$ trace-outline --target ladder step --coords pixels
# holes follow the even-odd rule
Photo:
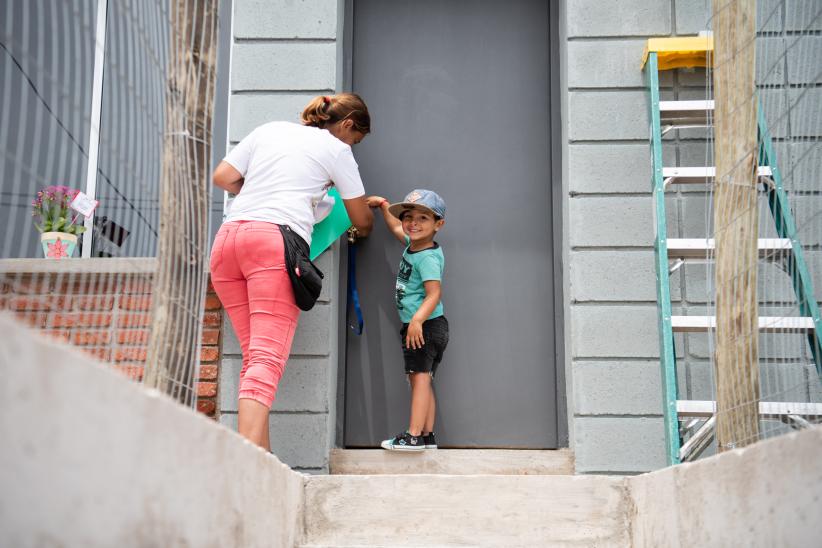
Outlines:
[[[714,108],[714,100],[698,100],[694,101],[659,101],[661,124],[663,126],[677,127],[688,126],[698,127],[709,125],[709,121],[712,116]]]
[[[814,329],[813,317],[759,317],[759,331],[764,332],[808,332]],[[716,320],[715,316],[672,316],[671,319],[673,332],[705,332],[715,329],[716,325]]]
[[[714,182],[715,174],[715,167],[665,167],[663,170],[663,178],[666,184],[708,184]],[[769,166],[761,166],[757,168],[759,178],[770,178],[773,172]]]
[[[715,248],[715,240],[698,238],[694,239],[683,239],[669,238],[667,242],[669,258],[696,259],[704,259],[713,257]],[[759,258],[768,257],[790,251],[792,247],[790,239],[770,238],[762,238],[758,240]]]
[[[778,418],[790,415],[798,415],[804,417],[813,417],[818,418],[822,417],[822,403],[790,402],[759,402],[759,413],[762,418]],[[677,400],[677,412],[680,417],[712,417],[716,412],[716,405],[715,401],[691,400]]]

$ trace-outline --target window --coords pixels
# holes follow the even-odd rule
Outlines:
[[[164,117],[169,41],[168,9],[170,0],[139,2],[131,0],[43,0],[38,2],[0,1],[0,215],[4,220],[5,232],[0,239],[0,258],[42,257],[40,239],[31,219],[31,203],[37,191],[50,185],[63,185],[84,191],[99,201],[90,236],[82,236],[83,257],[155,257],[159,227],[159,191],[163,165]],[[227,91],[227,63],[221,61],[214,124],[224,132]],[[228,41],[220,37],[220,61],[227,60]],[[221,15],[230,14],[231,2],[221,2]],[[105,44],[97,57],[95,43]],[[214,144],[223,145],[224,138],[218,135]],[[214,203],[223,202],[220,194]],[[80,256],[80,244],[74,257]],[[98,25],[99,15],[105,24]]]

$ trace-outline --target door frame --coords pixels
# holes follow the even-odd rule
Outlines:
[[[569,427],[566,390],[564,278],[563,265],[563,204],[561,90],[560,42],[560,0],[549,0],[549,90],[551,104],[549,113],[550,145],[547,151],[551,170],[547,181],[551,183],[553,250],[554,327],[553,331],[555,368],[557,438],[559,448],[569,447]],[[347,276],[347,242],[340,246],[337,284],[340,301],[338,307],[338,349],[335,446],[344,448],[345,402],[345,374],[347,366]],[[351,92],[353,75],[353,17],[355,0],[338,0],[338,36],[342,38],[337,42],[337,90]]]

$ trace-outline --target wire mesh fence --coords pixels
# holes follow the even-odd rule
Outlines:
[[[699,162],[716,168],[715,184],[703,194],[679,192],[678,201],[693,206],[698,200],[702,219],[690,225],[702,234],[679,234],[691,238],[707,237],[715,241],[716,249],[680,273],[685,295],[679,307],[684,315],[715,317],[715,323],[703,334],[689,334],[682,340],[684,357],[680,373],[679,389],[686,413],[680,413],[680,430],[688,458],[740,446],[822,422],[822,347],[818,306],[822,296],[822,67],[818,60],[822,52],[822,2],[718,0],[712,5],[706,1],[706,27],[713,32],[715,46],[712,70],[706,71],[702,98],[715,101],[712,123],[706,132],[680,132],[681,147],[704,142]],[[742,8],[747,6],[755,16],[746,29]]]
[[[201,379],[201,357],[216,360],[215,346],[219,337],[219,304],[207,300],[206,256],[208,244],[211,124],[216,64],[217,0],[43,0],[36,2],[0,0],[0,214],[4,220],[4,233],[0,239],[0,308],[50,336],[71,344],[139,380],[143,380],[187,404],[195,405],[200,380],[210,380],[211,367]]]

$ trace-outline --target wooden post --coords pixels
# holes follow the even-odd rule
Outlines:
[[[158,247],[158,268],[154,281],[151,330],[144,382],[192,406],[196,398],[196,375],[199,364],[201,331],[206,287],[206,270],[210,192],[210,153],[213,100],[215,84],[216,50],[217,0],[170,0],[169,50],[165,121],[165,139],[161,187],[160,228]]]
[[[755,83],[755,63],[756,7],[755,0],[713,0],[714,61],[713,80],[715,104],[714,137],[715,141],[716,183],[714,198],[714,225],[716,240],[716,327],[715,371],[717,398],[717,441],[720,452],[757,441],[759,434],[758,403],[759,399],[757,268],[758,213],[756,168],[758,163],[757,144],[757,103]]]

